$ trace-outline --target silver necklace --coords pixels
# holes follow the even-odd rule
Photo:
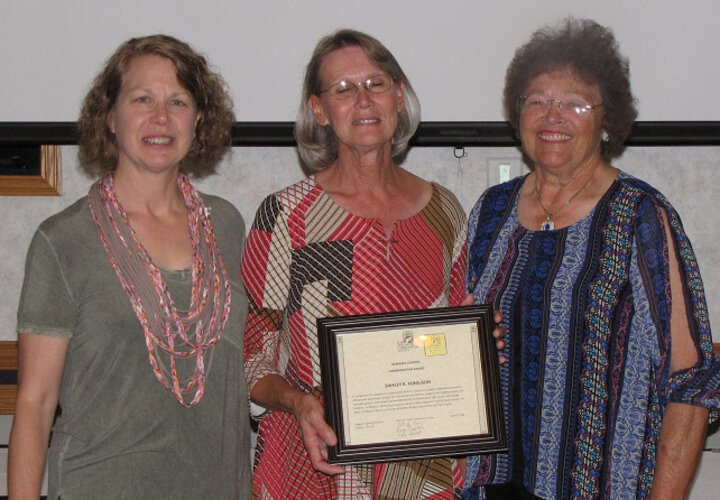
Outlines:
[[[567,200],[552,212],[549,212],[544,205],[541,200],[537,184],[537,173],[534,182],[534,193],[539,204],[546,216],[546,220],[541,223],[540,228],[543,231],[553,230],[555,226],[552,217],[556,215],[561,210],[567,206],[570,202],[580,194],[588,184],[592,177],[591,175],[580,188]]]

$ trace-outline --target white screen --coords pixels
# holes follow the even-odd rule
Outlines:
[[[238,121],[293,121],[297,111],[303,70],[318,38],[340,27],[352,27],[375,35],[393,52],[421,97],[424,121],[503,121],[500,101],[505,70],[517,46],[525,42],[534,29],[569,15],[588,17],[613,28],[622,50],[630,59],[633,87],[639,102],[640,120],[683,121],[720,119],[720,101],[717,97],[717,84],[720,80],[720,29],[720,3],[715,0],[593,1],[571,0],[544,1],[412,0],[288,0],[284,1],[232,0],[184,0],[68,1],[3,0],[1,10],[0,55],[0,121],[76,121],[81,100],[95,74],[117,46],[129,37],[161,32],[180,37],[205,55],[222,74],[231,89]]]

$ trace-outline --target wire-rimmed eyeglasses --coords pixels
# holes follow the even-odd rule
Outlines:
[[[380,94],[386,92],[391,89],[395,81],[391,76],[384,74],[380,74],[369,77],[363,81],[357,83],[347,80],[342,80],[332,84],[327,88],[320,91],[319,94],[327,93],[331,98],[338,99],[349,99],[357,96],[361,87],[371,94]]]
[[[519,103],[520,101],[521,112],[534,113],[538,114],[547,112],[551,107],[553,103],[557,103],[558,111],[562,114],[573,114],[579,116],[587,116],[593,110],[601,107],[604,103],[590,104],[579,101],[565,101],[554,99],[549,99],[524,96],[520,96]]]

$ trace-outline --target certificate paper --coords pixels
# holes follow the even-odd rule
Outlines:
[[[347,445],[444,437],[448,435],[478,434],[487,432],[487,420],[484,407],[481,366],[476,366],[474,360],[480,358],[476,323],[464,323],[452,325],[405,328],[337,335],[340,381],[343,393],[345,434]],[[458,377],[459,372],[448,368],[459,366],[469,367],[472,377],[466,377],[469,371],[462,371],[464,377]]]
[[[325,318],[318,321],[326,419],[338,435],[339,444],[329,450],[330,463],[353,463],[504,450],[504,425],[500,403],[497,355],[491,333],[490,308],[486,306],[467,307],[338,318]]]

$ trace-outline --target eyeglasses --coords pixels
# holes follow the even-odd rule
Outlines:
[[[344,80],[331,84],[328,88],[321,90],[319,94],[326,93],[332,98],[337,99],[348,99],[355,98],[358,94],[361,87],[371,94],[380,94],[388,91],[394,85],[394,80],[390,75],[380,74],[381,75],[372,76],[363,81],[355,83],[355,82]]]
[[[594,104],[588,104],[583,102],[571,101],[564,101],[553,99],[546,99],[524,96],[520,96],[519,100],[522,112],[526,112],[536,114],[546,113],[551,107],[553,103],[557,103],[559,113],[566,116],[573,114],[577,116],[589,116],[589,112],[602,106],[602,103]]]

